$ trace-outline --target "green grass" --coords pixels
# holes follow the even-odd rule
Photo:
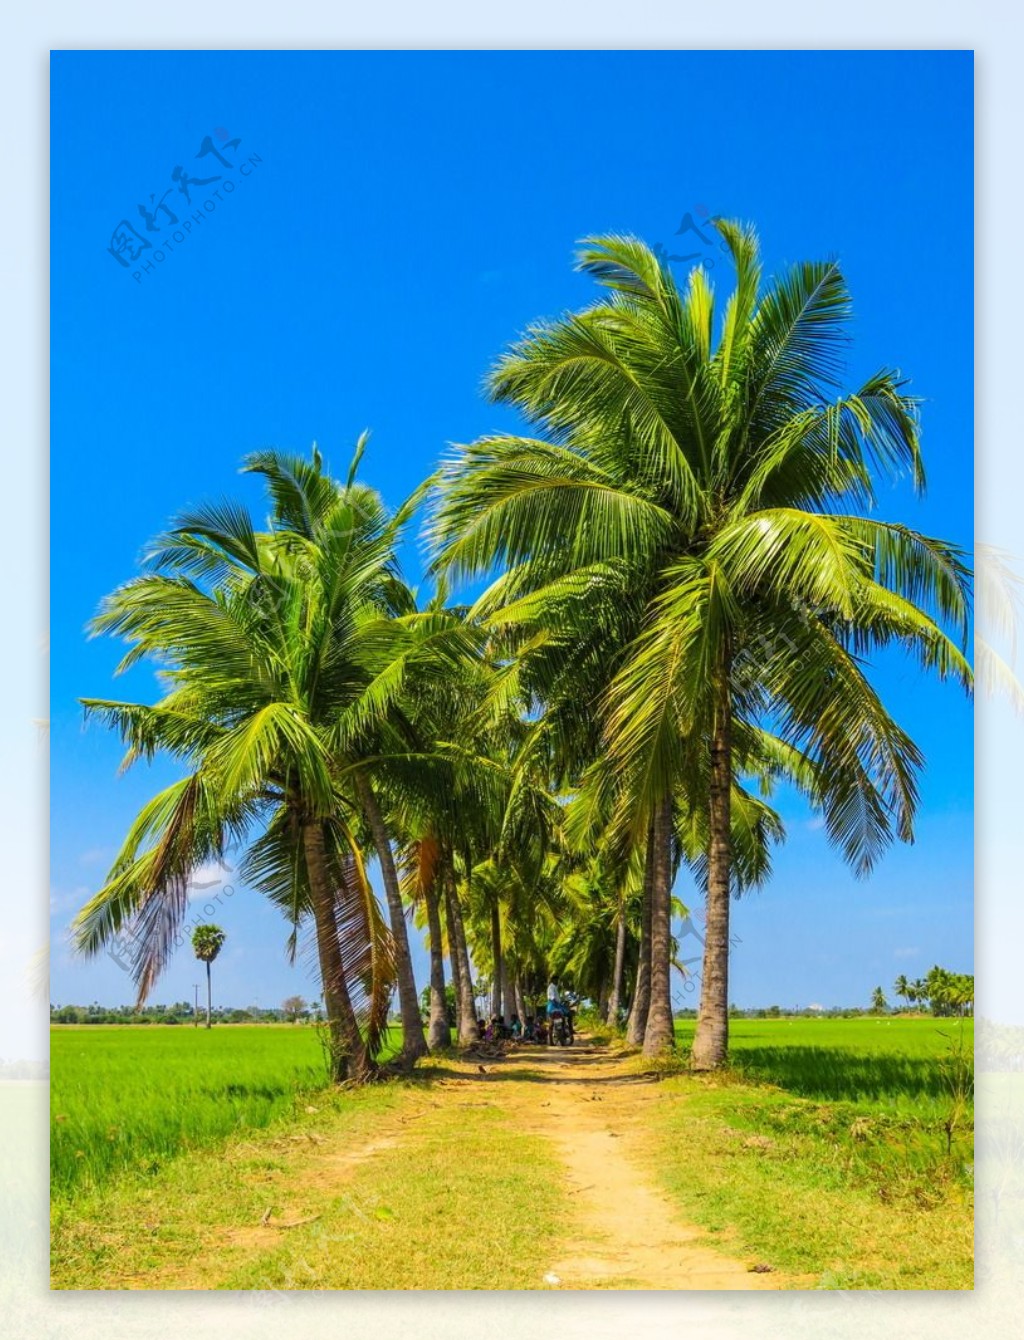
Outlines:
[[[966,1019],[860,1017],[851,1019],[730,1020],[730,1065],[734,1072],[756,1082],[773,1084],[801,1096],[828,1101],[848,1101],[892,1114],[904,1114],[924,1119],[945,1113],[949,1091],[939,1063],[962,1028],[966,1052],[973,1054],[974,1020]],[[689,1049],[695,1026],[692,1020],[676,1021],[676,1036],[684,1053]]]
[[[242,1127],[209,1147],[181,1148],[174,1157],[148,1165],[144,1174],[113,1177],[100,1184],[79,1183],[74,1197],[54,1200],[51,1209],[51,1287],[58,1289],[209,1287],[238,1260],[248,1258],[252,1244],[234,1242],[234,1234],[252,1232],[268,1209],[285,1220],[310,1212],[302,1197],[315,1193],[318,1179],[309,1177],[309,1165],[320,1155],[327,1137],[358,1148],[370,1140],[378,1124],[400,1110],[407,1097],[404,1087],[393,1083],[345,1093],[325,1088],[298,1104],[293,1118],[257,1132]],[[262,1234],[268,1246],[279,1244],[279,1235],[267,1230]]]
[[[547,1255],[557,1245],[568,1217],[564,1173],[551,1146],[534,1141],[526,1158],[523,1133],[505,1113],[494,1107],[460,1105],[434,1110],[416,1122],[415,1140],[357,1174],[341,1196],[333,1195],[317,1221],[288,1233],[273,1249],[225,1275],[215,1286],[225,1289],[420,1289],[543,1289]]]
[[[210,1029],[182,1027],[54,1026],[51,1032],[51,1197],[59,1202],[103,1186],[126,1173],[147,1176],[181,1153],[205,1147],[237,1132],[262,1128],[297,1111],[309,1093],[326,1085],[326,1071],[317,1030],[309,1026],[223,1025]]]
[[[547,1142],[529,1141],[529,1157],[524,1157],[525,1136],[515,1116],[466,1092],[433,1089],[445,1068],[433,1066],[415,1082],[397,1081],[352,1092],[324,1089],[291,1120],[251,1137],[239,1132],[212,1148],[183,1153],[144,1179],[121,1178],[53,1207],[50,1285],[56,1289],[545,1289],[545,1260],[557,1248],[571,1214],[559,1159]],[[286,1231],[274,1230],[273,1222],[297,1224]]]
[[[680,1074],[666,1079],[666,1093],[679,1100],[658,1106],[647,1147],[652,1169],[689,1217],[778,1268],[807,1277],[812,1288],[972,1288],[973,1275],[973,1069],[966,1064],[964,1104],[950,1126],[956,1103],[948,1080],[950,1051],[959,1031],[959,1020],[862,1018],[851,1020],[740,1020],[731,1022],[729,1070],[708,1077]],[[693,1035],[692,1021],[677,1023],[677,1036],[685,1049]],[[974,1021],[964,1020],[964,1046],[970,1060]]]

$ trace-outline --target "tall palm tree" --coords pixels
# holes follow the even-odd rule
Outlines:
[[[311,460],[260,452],[246,466],[267,481],[274,511],[266,529],[258,532],[246,510],[228,502],[189,514],[151,547],[145,571],[106,599],[92,630],[122,637],[130,643],[122,669],[148,657],[160,666],[164,695],[153,705],[89,699],[85,711],[118,729],[128,746],[126,765],[163,751],[183,763],[187,775],[150,800],[136,819],[102,889],[75,918],[77,944],[90,954],[121,933],[131,937],[138,996],[143,1000],[167,961],[186,911],[188,881],[198,864],[221,857],[231,840],[247,848],[240,876],[277,904],[292,926],[288,949],[294,956],[299,930],[310,923],[324,995],[333,1077],[365,1079],[382,1044],[395,972],[395,947],[366,876],[359,834],[366,819],[352,774],[369,766],[364,755],[351,756],[352,733],[339,728],[381,675],[381,623],[409,612],[409,595],[398,576],[393,549],[404,515],[389,516],[376,494],[353,479],[362,443],[343,488],[328,475],[315,448]],[[363,715],[375,721],[373,705]]]
[[[378,523],[391,547],[387,559],[387,602],[383,605],[363,608],[359,616],[358,676],[348,678],[348,702],[338,702],[330,744],[333,762],[341,767],[344,785],[349,789],[379,862],[389,915],[402,1026],[402,1059],[410,1064],[426,1052],[403,905],[389,831],[375,775],[380,768],[382,751],[387,749],[387,714],[393,711],[410,663],[423,652],[414,595],[400,579],[393,549],[412,503],[391,519],[374,493]],[[337,506],[365,489],[354,482],[369,436],[365,433],[359,438],[344,488],[324,476],[319,466],[311,473],[299,467],[305,464],[271,451],[251,456],[247,468],[265,476],[275,507],[275,520],[302,547],[322,550],[327,563],[345,560],[352,537],[352,522]]]
[[[226,938],[225,932],[218,926],[211,924],[195,926],[192,934],[191,941],[196,958],[206,964],[208,995],[206,1017],[206,1028],[210,1029],[212,1022],[212,994],[211,965],[218,955]]]
[[[519,622],[583,661],[578,710],[599,722],[604,752],[628,805],[635,840],[651,834],[651,995],[644,1045],[648,1053],[673,1045],[668,980],[674,793],[682,789],[707,812],[705,954],[693,1063],[705,1069],[722,1063],[727,1051],[729,904],[736,887],[731,836],[733,785],[745,759],[773,757],[777,771],[795,776],[824,815],[827,836],[863,876],[893,837],[912,838],[921,753],[887,713],[864,673],[865,655],[897,644],[938,674],[971,683],[963,648],[968,620],[968,572],[954,546],[857,512],[872,503],[877,473],[924,483],[915,405],[896,372],[880,371],[853,394],[841,393],[841,355],[850,303],[836,262],[800,264],[762,290],[756,237],[750,228],[719,220],[717,226],[736,267],[736,285],[719,322],[706,274],[698,267],[681,293],[668,266],[636,238],[608,237],[585,242],[579,265],[610,293],[580,313],[535,328],[498,363],[490,382],[493,398],[517,406],[544,437],[492,436],[456,450],[441,469],[431,527],[439,571],[478,577],[506,567],[477,608],[505,626]],[[594,674],[586,656],[598,644]]]

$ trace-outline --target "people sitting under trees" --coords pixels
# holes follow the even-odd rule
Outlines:
[[[529,1001],[533,1009],[523,1017],[517,1011],[511,1014],[509,1023],[505,1023],[500,1013],[491,1013],[487,1018],[481,1017],[477,1019],[478,1033],[481,1042],[496,1043],[503,1041],[526,1042],[548,1045],[552,1039],[552,1017],[561,1014],[567,1019],[570,1041],[573,1036],[573,1014],[577,999],[572,992],[565,988],[561,989],[553,977],[546,991],[546,1001]]]

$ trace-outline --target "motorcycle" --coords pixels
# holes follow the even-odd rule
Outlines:
[[[568,1046],[573,1044],[574,1035],[570,1009],[560,1005],[548,1015],[549,1033],[549,1045]]]

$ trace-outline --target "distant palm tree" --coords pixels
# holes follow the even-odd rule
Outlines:
[[[874,990],[872,994],[872,1010],[877,1013],[883,1013],[887,1007],[887,1002],[882,988],[879,984]]]
[[[218,955],[226,939],[225,932],[215,924],[196,925],[191,938],[192,944],[197,959],[206,963],[208,995],[206,1017],[206,1028],[210,1029],[212,1021],[212,998],[211,965]]]
[[[907,977],[901,973],[894,984],[894,989],[895,993],[899,998],[909,1000],[909,985]]]

